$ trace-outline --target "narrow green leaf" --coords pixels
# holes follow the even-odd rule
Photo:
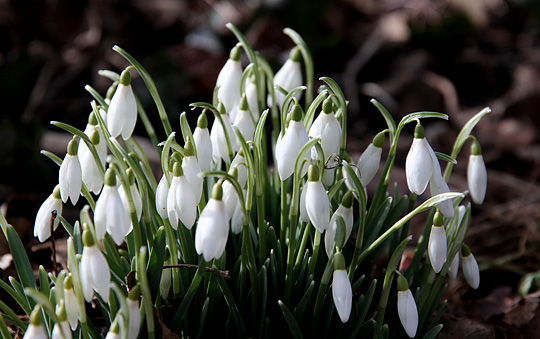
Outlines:
[[[32,268],[24,247],[15,229],[11,225],[7,224],[7,225],[1,229],[5,229],[5,236],[8,242],[18,276],[21,283],[24,288],[36,288],[36,284]]]
[[[438,118],[446,120],[448,120],[448,115],[441,113],[437,112],[423,111],[421,112],[417,112],[411,113],[403,117],[398,126],[398,129],[401,130],[401,128],[407,124],[415,120],[425,118]]]
[[[13,321],[21,330],[26,331],[28,326],[28,324],[22,321],[21,318],[2,301],[0,299],[0,309],[4,312],[5,312],[4,316],[8,316],[9,320]],[[13,336],[9,335],[11,336],[3,337],[6,338],[10,338]],[[3,319],[0,319],[1,322],[4,322]],[[1,313],[0,316],[2,315]]]
[[[106,110],[108,110],[108,105],[105,101],[103,97],[91,86],[90,85],[86,85],[85,88],[86,91],[90,93],[93,98]]]
[[[11,338],[12,336],[9,330],[1,313],[0,314],[0,334],[1,334],[3,338]]]
[[[29,307],[28,302],[24,294],[21,294],[16,290],[12,287],[7,284],[4,280],[0,279],[0,287],[6,291],[19,305],[28,316],[31,312],[31,310]]]
[[[209,308],[210,304],[210,299],[211,298],[207,297],[203,305],[199,318],[199,327],[197,333],[196,338],[200,338],[203,332],[203,330],[206,326],[205,327],[205,323]]]
[[[390,132],[390,140],[392,140],[394,133],[395,135],[396,129],[396,124],[392,116],[384,106],[375,99],[371,99],[371,103],[377,108],[382,115],[386,122],[389,130]]]
[[[206,265],[202,256],[198,268],[193,278],[189,288],[172,321],[171,326],[171,330],[178,333],[185,317],[189,309],[189,307],[194,297],[200,283],[202,279],[205,269]]]
[[[439,152],[435,152],[435,156],[436,155],[438,159],[448,162],[448,163],[457,164],[457,160],[450,156],[444,153]]]
[[[364,321],[370,308],[377,285],[377,279],[374,279],[370,285],[370,286],[367,291],[364,295],[364,299],[362,304],[358,307],[358,311],[357,324],[362,324]]]
[[[238,331],[239,338],[247,338],[247,336],[241,316],[233,296],[227,284],[221,274],[218,268],[214,265],[213,267],[214,271],[214,278],[216,278],[219,284],[221,290],[231,313],[233,320]]]
[[[38,270],[39,274],[39,286],[41,291],[44,295],[49,296],[50,294],[50,285],[47,273],[42,265],[40,265]]]
[[[297,321],[301,320],[304,313],[311,300],[311,297],[314,289],[315,283],[316,282],[312,280],[309,285],[309,286],[294,311],[294,316]]]
[[[442,330],[443,326],[441,323],[433,328],[424,335],[423,339],[433,339],[437,337],[441,330]]]
[[[154,240],[154,244],[151,249],[148,263],[147,268],[149,284],[152,295],[154,301],[159,293],[159,288],[165,253],[166,235],[165,229],[162,225],[156,233]]]
[[[294,338],[303,338],[302,332],[294,316],[287,307],[281,300],[278,300],[278,303],[281,309],[287,323],[289,327],[291,335]]]

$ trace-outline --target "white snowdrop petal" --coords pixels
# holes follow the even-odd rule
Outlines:
[[[289,125],[279,145],[279,152],[276,152],[276,159],[280,180],[284,181],[293,174],[296,160],[300,150],[308,141],[308,135],[305,129],[303,122],[294,120],[289,122]]]
[[[302,84],[302,78],[301,63],[297,61],[294,61],[289,58],[278,71],[274,76],[274,85],[280,86],[288,92]],[[286,96],[280,92],[282,91],[275,90],[275,94],[276,104],[280,110]],[[268,106],[272,106],[271,98],[272,97],[268,96]],[[299,99],[301,95],[301,91],[295,94],[295,98]]]
[[[323,233],[326,228],[328,228],[330,217],[330,205],[327,193],[320,181],[308,181],[306,185],[306,199],[305,203],[306,207],[306,211],[310,220],[314,226],[319,232]]]
[[[42,324],[38,325],[30,324],[27,329],[24,335],[23,339],[47,339],[49,338],[43,325]]]
[[[479,267],[472,253],[466,257],[461,256],[462,263],[462,267],[465,278],[470,287],[474,289],[477,289],[479,285],[480,279]]]
[[[194,196],[195,202],[198,204],[202,196],[203,184],[203,180],[200,175],[202,172],[201,168],[197,159],[195,156],[185,156],[182,163],[182,168],[187,181],[191,187],[192,192]]]
[[[196,127],[193,136],[194,142],[196,147],[197,155],[198,162],[200,166],[202,171],[208,171],[211,169],[212,153],[212,142],[210,138],[210,133],[208,128],[201,129],[203,128]]]
[[[50,223],[52,215],[52,211],[57,211],[57,217],[53,224],[53,230],[58,226],[59,220],[58,216],[62,215],[62,200],[55,198],[52,193],[43,203],[40,207],[37,214],[35,219],[34,230],[34,236],[38,237],[39,241],[43,242],[49,238],[51,234],[50,229]]]
[[[446,233],[443,226],[432,226],[430,235],[428,243],[428,252],[432,267],[436,273],[440,272],[443,266],[446,261],[447,251],[447,244]]]
[[[422,194],[425,190],[430,179],[433,170],[433,166],[431,156],[429,152],[430,147],[425,138],[420,139],[414,138],[410,149],[406,159],[405,169],[406,171],[407,183],[410,191],[418,195]]]
[[[155,197],[156,201],[156,209],[161,218],[164,219],[168,218],[167,211],[167,198],[169,189],[167,179],[164,174],[160,180],[156,189],[156,193]]]
[[[68,321],[63,321],[65,322],[55,323],[53,329],[51,336],[51,339],[71,339],[72,337],[72,333]]]
[[[224,105],[227,113],[230,113],[240,100],[240,86],[242,75],[242,68],[240,60],[228,59],[219,74],[216,82],[216,86],[219,86],[217,97]]]
[[[200,215],[195,237],[195,246],[198,254],[202,254],[205,260],[209,261],[214,258],[219,258],[222,256],[228,236],[228,219],[223,201],[219,201],[211,198],[210,200]]]
[[[364,186],[367,186],[372,180],[375,176],[378,170],[382,153],[382,148],[374,146],[371,142],[366,149],[359,158],[357,166],[361,174],[360,180]]]
[[[418,323],[418,312],[416,304],[411,291],[408,289],[404,291],[398,291],[398,299],[397,303],[398,307],[398,314],[401,322],[408,336],[412,339],[416,334]]]
[[[197,205],[193,191],[185,176],[179,177],[179,182],[178,187],[175,193],[175,208],[180,219],[184,225],[189,229],[194,225],[196,219]]]
[[[127,86],[119,84],[110,102],[107,114],[107,126],[111,135],[116,138],[120,135],[125,139],[130,138],[136,125],[137,115],[137,110],[136,101],[130,84]]]
[[[484,161],[482,155],[474,155],[470,154],[467,175],[468,185],[470,192],[472,200],[477,204],[482,204],[485,198],[486,191],[487,187],[487,172]]]
[[[110,289],[110,273],[108,265],[106,260],[104,256],[101,252],[96,246],[93,246],[88,248],[91,249],[89,260],[89,262],[93,287],[100,295],[105,302],[108,302]]]
[[[139,304],[138,300],[132,300],[129,298],[127,298],[126,301],[128,307],[129,315],[128,329],[128,333],[127,338],[137,338],[140,328],[141,322],[141,318],[139,308]]]
[[[340,318],[343,323],[346,323],[349,319],[352,307],[352,288],[346,270],[335,270],[333,274],[333,282],[332,291],[334,303],[337,310]]]
[[[66,311],[67,318],[69,323],[72,330],[75,330],[78,326],[78,321],[79,313],[77,301],[76,297],[72,288],[68,289],[64,289],[64,299]]]
[[[456,253],[448,270],[448,273],[451,278],[454,279],[457,277],[459,266],[459,255],[460,254]]]

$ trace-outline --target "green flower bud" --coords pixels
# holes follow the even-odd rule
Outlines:
[[[130,70],[126,68],[121,74],[120,78],[120,82],[119,83],[125,86],[129,86],[131,82],[131,77],[129,71]]]
[[[241,43],[237,43],[235,47],[232,48],[229,55],[229,59],[231,59],[234,61],[238,61],[240,60],[241,52]]]
[[[310,165],[308,169],[308,180],[311,181],[319,181],[319,169],[317,165]]]
[[[331,96],[324,100],[322,107],[322,111],[326,114],[329,114],[333,112],[333,104],[331,97]]]
[[[112,168],[108,168],[105,173],[105,175],[104,184],[108,186],[116,186],[116,175],[113,169]]]
[[[469,247],[465,244],[463,244],[461,249],[461,253],[463,257],[467,257],[471,255],[471,251]]]
[[[96,126],[98,123],[97,119],[93,111],[92,111],[89,116],[88,123],[90,125]]]
[[[482,154],[481,147],[480,143],[476,140],[474,140],[471,145],[471,155],[480,155]]]
[[[342,200],[341,205],[342,205],[347,208],[351,208],[354,202],[354,198],[352,193],[351,191],[347,191],[343,197]]]
[[[293,61],[298,62],[300,62],[301,58],[301,51],[299,47],[297,46],[290,51],[289,58],[290,59]]]
[[[346,264],[345,259],[342,253],[340,252],[336,252],[334,256],[334,270],[345,270],[346,268]]]
[[[383,145],[385,141],[385,133],[383,132],[379,132],[374,138],[372,142],[372,143],[375,147],[382,148]]]
[[[75,137],[73,138],[72,138],[68,144],[67,149],[68,156],[69,155],[73,156],[77,155],[78,147],[78,143]]]
[[[100,137],[99,133],[97,129],[96,130],[95,128],[90,137],[91,142],[95,145],[98,145],[100,141]]]
[[[222,200],[223,192],[222,186],[219,182],[213,185],[212,194],[211,196],[213,199],[221,201]]]
[[[129,291],[128,298],[133,301],[137,301],[139,300],[140,292],[139,284],[137,284]]]
[[[82,237],[83,245],[87,247],[91,247],[95,245],[94,239],[90,231],[86,230],[84,231],[83,232]]]
[[[179,177],[184,175],[182,167],[180,162],[175,162],[173,166],[173,174],[175,177]]]
[[[245,92],[242,96],[239,107],[240,110],[248,111],[249,109],[249,107],[246,95],[245,96]]]
[[[193,156],[195,155],[195,151],[192,141],[191,143],[191,139],[188,139],[184,146],[185,152],[185,156]]]
[[[434,216],[433,221],[433,226],[435,226],[439,227],[443,225],[443,215],[438,211],[437,211]]]
[[[53,191],[53,197],[57,199],[61,199],[60,186],[58,185],[56,185]]]
[[[300,121],[302,120],[303,112],[301,107],[295,99],[295,103],[289,114],[291,115],[291,120],[294,121]]]
[[[205,112],[207,111],[205,110],[204,110],[199,117],[197,123],[197,127],[201,128],[202,129],[206,129],[208,126],[208,121]]]
[[[409,285],[407,280],[403,275],[399,274],[398,273],[397,284],[398,291],[405,291],[409,289]]]
[[[425,131],[422,125],[421,124],[417,124],[415,128],[414,134],[414,138],[417,139],[421,139],[425,138]]]

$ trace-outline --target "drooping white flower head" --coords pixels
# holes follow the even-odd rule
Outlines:
[[[69,339],[73,338],[71,329],[67,317],[66,308],[62,299],[58,305],[57,304],[56,311],[56,315],[60,321],[54,325],[51,337],[51,339]]]
[[[128,326],[127,331],[127,338],[136,338],[138,337],[141,325],[141,319],[139,301],[140,292],[139,291],[139,285],[137,285],[131,289],[126,300],[129,316]]]
[[[53,227],[53,231],[57,229],[60,219],[59,217],[62,213],[62,201],[60,195],[60,189],[59,185],[57,185],[50,196],[45,200],[39,209],[35,219],[34,230],[34,236],[38,238],[41,243],[48,239],[51,235],[51,221],[54,215]]]
[[[33,310],[30,317],[30,324],[27,329],[24,335],[23,339],[49,339],[49,337],[43,323],[42,322],[41,307],[38,303]]]
[[[350,236],[352,230],[353,222],[353,205],[354,199],[351,191],[348,191],[344,196],[340,205],[336,210],[332,216],[330,220],[330,224],[325,234],[325,247],[328,257],[330,257],[332,253],[334,248],[335,238],[337,231],[338,224],[337,223],[337,217],[340,215],[345,223],[345,237],[344,242],[346,243]]]
[[[373,140],[359,158],[357,166],[359,171],[361,175],[359,180],[362,182],[363,186],[367,186],[375,176],[378,170],[382,153],[382,147],[385,140],[385,136],[382,131],[375,136]]]
[[[182,221],[185,227],[189,229],[194,225],[196,218],[197,204],[193,190],[184,174],[180,163],[176,162],[173,166],[173,177],[171,181],[171,185],[169,189],[167,201],[167,211],[169,220],[173,228],[177,230],[178,224],[178,220]]]
[[[87,186],[88,190],[95,194],[99,194],[103,185],[103,177],[98,166],[99,163],[103,169],[105,166],[105,162],[107,154],[107,146],[104,139],[101,127],[97,126],[97,121],[93,112],[90,115],[89,122],[84,132],[90,139],[96,150],[96,152],[99,158],[97,161],[85,142],[80,143],[78,151],[78,155],[81,165],[82,181]]]
[[[470,287],[474,289],[478,288],[480,281],[480,276],[478,264],[470,250],[470,249],[467,245],[463,244],[461,252],[462,269],[466,280]]]
[[[255,81],[255,76],[246,77],[245,85],[244,86],[244,90],[247,100],[250,112],[256,125],[259,120],[260,116],[260,110],[258,102],[257,91],[257,87]]]
[[[73,287],[72,278],[69,274],[64,281],[64,299],[66,311],[67,319],[69,323],[71,328],[73,331],[77,329],[79,316],[78,302],[74,292]]]
[[[142,199],[136,183],[135,181],[135,177],[130,167],[127,171],[127,176],[129,184],[129,189],[133,202],[137,216],[137,218],[140,222],[142,215]],[[127,195],[123,185],[119,185],[118,190],[119,194],[125,209],[129,215],[129,199]],[[130,217],[130,225],[129,229],[126,234],[129,234],[133,228],[132,222]]]
[[[342,173],[343,175],[345,184],[348,190],[353,192],[353,196],[358,200],[359,198],[357,194],[357,192],[353,179],[349,174],[347,170],[343,169]],[[351,167],[354,173],[359,180],[362,187],[364,191],[364,194],[367,200],[367,191],[366,187],[362,182],[362,180],[360,180],[360,172],[358,168],[359,167],[352,165],[351,166]],[[343,167],[344,165],[349,163],[345,160],[343,160],[342,163]]]
[[[306,184],[305,203],[307,215],[315,228],[322,234],[328,227],[330,222],[330,204],[328,195],[322,183],[319,179],[319,168],[315,165],[310,165],[308,172],[308,180]]]
[[[79,198],[82,186],[82,176],[81,167],[78,156],[77,157],[78,145],[77,141],[74,137],[69,143],[67,149],[67,153],[60,167],[59,174],[59,181],[61,197],[63,202],[66,203],[69,198],[74,206],[76,204]]]
[[[210,137],[210,133],[208,129],[208,123],[206,115],[204,111],[198,118],[197,126],[194,131],[193,136],[194,141],[197,153],[197,158],[202,171],[208,171],[211,169],[213,149],[212,144]]]
[[[233,130],[231,122],[229,117],[226,113],[225,109],[221,101],[218,107],[221,117],[223,121],[223,126],[219,118],[215,118],[210,135],[210,137],[212,144],[213,155],[212,156],[215,163],[219,163],[222,158],[225,163],[230,163],[230,159],[229,150],[226,137],[224,131],[226,131],[229,139],[231,151],[233,153],[236,149],[236,135]]]
[[[191,141],[189,139],[185,145],[185,155],[182,162],[182,168],[185,176],[187,180],[191,187],[194,197],[196,204],[201,200],[203,188],[203,179],[201,175],[202,171],[197,158],[195,155],[195,150]]]
[[[289,124],[280,142],[276,146],[276,159],[278,172],[280,180],[284,181],[294,173],[296,159],[301,149],[309,140],[308,135],[303,122],[301,121],[302,113],[300,106],[296,103],[290,113],[291,117]],[[306,173],[302,170],[302,175]]]
[[[430,147],[429,149],[432,161],[433,171],[430,180],[430,192],[432,196],[434,196],[443,193],[448,193],[449,189],[448,185],[444,179],[442,175],[440,165],[437,157],[434,151]],[[454,208],[451,199],[447,199],[436,204],[440,212],[447,218],[454,218]]]
[[[431,264],[435,272],[438,273],[440,272],[443,266],[446,261],[447,253],[447,244],[446,233],[443,224],[443,217],[440,212],[436,212],[433,219],[433,223],[428,243],[428,252]]]
[[[172,274],[171,269],[162,269],[161,274],[160,284],[159,286],[160,290],[160,294],[162,298],[164,300],[168,298],[171,286],[172,286]],[[164,261],[164,265],[169,265],[170,263],[168,259]],[[169,256],[169,252],[167,249],[167,257]]]
[[[342,132],[341,126],[338,121],[334,113],[332,100],[329,96],[323,103],[322,111],[314,121],[310,129],[308,134],[310,138],[320,138],[320,141],[324,156],[324,162],[333,154],[337,154],[339,152],[341,140]],[[333,183],[335,169],[330,169],[324,172],[323,177],[323,181],[328,187]],[[311,151],[311,157],[313,161],[318,160],[318,154],[314,146]]]
[[[102,240],[106,232],[113,238],[114,242],[118,245],[122,244],[125,236],[129,233],[131,225],[131,219],[129,213],[124,204],[120,196],[118,187],[116,185],[116,176],[113,169],[109,168],[105,174],[105,182],[103,190],[97,201],[94,216],[95,232],[98,240]]]
[[[408,286],[408,282],[402,275],[398,275],[398,291],[397,302],[398,314],[401,322],[408,336],[411,338],[415,337],[418,326],[418,310],[413,296]]]
[[[468,169],[467,174],[468,185],[470,192],[472,200],[477,204],[482,204],[484,200],[486,192],[487,186],[487,172],[486,168],[481,151],[479,142],[475,140],[471,146],[471,153],[469,159]]]
[[[169,189],[169,185],[167,180],[166,173],[164,173],[161,178],[156,189],[155,197],[156,201],[156,209],[161,218],[164,219],[168,218],[167,209],[167,201]]]
[[[452,279],[456,279],[458,273],[459,267],[459,253],[456,253],[456,254],[454,257],[448,270],[448,274]]]
[[[255,129],[255,124],[250,112],[246,96],[245,97],[245,93],[242,97],[234,120],[233,127],[238,128],[238,129],[244,138],[246,142],[253,141]],[[237,143],[236,148],[240,150],[240,140],[237,139]]]
[[[87,302],[90,302],[95,291],[101,296],[104,302],[108,302],[110,290],[110,270],[104,255],[96,245],[90,231],[85,230],[82,237],[84,246],[81,259],[79,271],[80,271],[80,278],[84,297]]]
[[[302,73],[300,60],[301,54],[299,47],[294,47],[291,51],[287,60],[274,76],[274,87],[279,86],[288,92],[297,87],[302,85]],[[275,98],[277,106],[280,111],[286,96],[277,89],[275,91]],[[268,106],[272,107],[272,100],[269,94],[267,101]],[[296,99],[300,99],[301,92],[295,94]]]
[[[333,301],[339,316],[342,323],[346,323],[349,319],[352,308],[352,287],[347,274],[344,256],[341,252],[337,252],[334,256],[334,268],[332,288]]]
[[[230,222],[231,231],[235,234],[239,234],[242,230],[243,224],[243,216],[240,203],[237,203],[231,219]],[[244,200],[247,194],[246,190],[243,190]]]
[[[433,163],[430,152],[431,147],[425,138],[425,133],[423,127],[419,124],[417,124],[414,134],[414,138],[411,147],[407,156],[405,166],[407,182],[410,191],[418,195],[422,194],[425,190],[433,172]]]
[[[243,149],[239,149],[238,153],[234,157],[230,167],[231,168],[235,167],[237,170],[237,180],[241,187],[245,188],[247,181],[247,175],[246,158],[245,160]]]
[[[309,217],[307,213],[305,201],[306,201],[306,191],[307,183],[303,185],[301,189],[300,202],[299,208],[300,210],[300,220],[307,223],[308,222],[310,221]]]
[[[242,75],[242,68],[240,60],[241,52],[240,44],[237,44],[230,52],[229,58],[221,70],[216,81],[216,86],[219,87],[217,95],[218,99],[224,104],[226,112],[230,115],[234,108],[239,103],[241,96],[240,91],[240,87]]]
[[[228,220],[232,220],[231,219],[238,204],[238,198],[237,193],[233,185],[230,181],[227,180],[223,182],[222,188],[223,190],[223,195],[222,199],[224,202],[227,212]],[[229,171],[230,175],[236,178],[238,177],[238,171],[236,167],[232,167]]]
[[[123,139],[128,139],[133,134],[137,119],[137,106],[135,97],[131,85],[131,78],[128,68],[122,72],[119,83],[109,105],[107,116],[107,126],[111,135],[116,138],[121,135]]]
[[[195,236],[195,247],[198,254],[202,254],[206,262],[210,261],[215,258],[218,259],[223,255],[229,232],[228,218],[225,206],[222,200],[223,192],[221,184],[219,182],[214,185],[211,198],[204,209],[201,213],[198,223]]]

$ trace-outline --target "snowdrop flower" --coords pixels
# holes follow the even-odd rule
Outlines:
[[[320,138],[321,147],[322,147],[325,160],[330,156],[339,152],[341,140],[342,132],[341,126],[337,120],[334,113],[331,97],[329,97],[323,102],[322,111],[314,121],[310,129],[308,134],[310,138]],[[332,185],[335,169],[324,171],[323,178],[323,182],[328,186]],[[318,159],[318,155],[315,147],[313,147],[311,151],[311,157],[314,161]]]
[[[242,75],[242,68],[240,60],[241,53],[240,44],[237,44],[230,52],[229,58],[219,73],[216,83],[216,87],[219,87],[217,95],[218,99],[224,104],[226,112],[230,114],[241,99],[240,86]]]
[[[99,194],[103,185],[103,177],[98,167],[98,163],[104,168],[105,166],[105,161],[107,154],[107,146],[103,139],[103,135],[101,129],[101,127],[97,126],[97,120],[93,112],[90,115],[88,124],[84,132],[90,139],[95,148],[99,158],[97,162],[92,153],[85,142],[81,142],[78,149],[78,156],[80,160],[82,177],[82,181],[87,186],[88,190],[95,194]]]
[[[73,337],[72,332],[70,328],[70,324],[68,323],[65,305],[62,299],[56,309],[56,314],[60,322],[55,324],[52,332],[51,339],[69,339]]]
[[[38,303],[33,310],[30,316],[30,324],[27,329],[24,335],[23,339],[48,339],[49,337],[42,322],[41,307]]]
[[[197,158],[202,171],[208,171],[211,169],[212,155],[213,153],[212,142],[210,138],[210,133],[208,129],[208,123],[206,115],[204,111],[198,118],[197,126],[194,131],[193,136],[194,141],[197,154]]]
[[[467,174],[468,185],[470,192],[472,200],[477,204],[482,204],[484,200],[486,192],[487,184],[487,173],[480,146],[479,142],[476,139],[471,146],[471,153],[469,159],[468,169]]]
[[[129,233],[131,225],[131,218],[120,196],[119,191],[116,185],[116,176],[113,169],[109,168],[105,174],[105,182],[103,190],[97,202],[94,215],[95,231],[97,239],[102,240],[106,232],[110,234],[112,238],[117,245],[121,245],[124,241],[124,237]]]
[[[223,255],[229,232],[228,218],[225,206],[222,200],[223,194],[223,189],[219,182],[214,185],[211,198],[204,209],[201,213],[198,223],[195,236],[195,247],[198,254],[202,254],[206,262],[210,261],[214,258],[218,259]]]
[[[301,189],[300,202],[300,220],[307,223],[308,222],[310,221],[309,216],[308,216],[305,204],[306,198],[306,191],[307,183],[303,185]]]
[[[72,279],[71,275],[68,275],[64,281],[64,300],[66,311],[67,319],[69,323],[71,328],[73,331],[77,329],[78,325],[79,311],[77,298],[74,293]]]
[[[223,105],[220,101],[218,108],[221,117],[223,121],[223,127],[219,118],[215,118],[210,135],[211,141],[212,142],[213,158],[214,162],[219,163],[220,159],[222,159],[227,163],[231,162],[230,161],[229,145],[231,152],[235,151],[236,143],[236,136],[232,128],[231,122],[229,117],[226,113]],[[230,144],[227,143],[227,139],[225,136],[225,132],[226,130],[229,140]]]
[[[81,166],[77,155],[78,147],[78,143],[74,137],[68,144],[67,153],[60,167],[59,176],[60,191],[63,203],[67,202],[68,198],[69,198],[74,206],[77,202],[81,191],[82,183],[82,179]]]
[[[233,127],[237,127],[240,132],[246,141],[253,141],[254,134],[255,130],[255,124],[250,112],[246,96],[245,97],[245,93],[241,98],[239,107],[234,120]],[[240,149],[241,145],[238,139],[236,148]]]
[[[382,153],[382,147],[385,140],[385,136],[384,132],[380,132],[375,136],[373,140],[359,158],[357,166],[359,171],[361,175],[359,180],[362,182],[363,186],[367,186],[375,176],[378,170]]]
[[[237,175],[237,181],[243,189],[246,185],[247,181],[247,172],[246,161],[244,156],[243,149],[240,149],[236,155],[231,163],[231,168],[235,167],[238,171]]]
[[[123,139],[128,139],[133,134],[137,119],[137,106],[135,97],[131,85],[131,78],[128,68],[122,72],[118,86],[110,102],[107,115],[107,124],[110,134],[115,138],[121,135]]]
[[[478,288],[480,280],[479,268],[477,262],[474,257],[470,250],[470,249],[467,245],[463,244],[461,251],[461,255],[462,267],[465,278],[470,287],[474,289]]]
[[[243,225],[243,216],[241,207],[240,203],[237,203],[231,219],[230,222],[231,231],[235,234],[239,234],[241,232]],[[245,201],[246,194],[246,190],[243,190],[244,199]]]
[[[84,230],[82,237],[84,247],[80,263],[80,277],[84,298],[89,303],[92,299],[94,289],[101,296],[104,302],[108,302],[109,297],[110,271],[105,257],[101,251],[96,245],[90,231]]]
[[[407,182],[410,191],[418,195],[422,194],[425,190],[433,172],[433,164],[430,153],[431,147],[425,138],[424,128],[418,123],[415,128],[414,137],[411,147],[407,156],[405,166]]]
[[[171,181],[171,185],[169,189],[167,201],[167,209],[169,220],[173,228],[176,230],[178,226],[178,220],[182,221],[182,222],[186,228],[191,229],[195,222],[197,211],[197,204],[193,190],[184,174],[180,163],[176,162],[173,166],[173,178]]]
[[[434,152],[430,146],[429,150],[432,161],[432,165],[433,171],[430,180],[430,192],[432,196],[434,196],[443,193],[449,193],[449,188],[441,173],[441,170],[439,162]],[[454,218],[454,208],[451,199],[447,199],[437,204],[436,205],[441,213],[447,218]]]
[[[228,217],[228,221],[231,219],[238,204],[238,198],[237,193],[232,183],[228,180],[224,181],[222,186],[223,190],[223,197],[222,199],[224,202]],[[233,167],[229,170],[229,174],[235,178],[239,177],[238,176],[238,171],[236,167]]]
[[[349,319],[352,307],[352,297],[353,297],[351,284],[347,274],[344,256],[341,252],[337,252],[334,256],[334,267],[333,278],[332,293],[335,306],[342,323],[346,323]]]
[[[302,85],[302,73],[300,60],[301,54],[299,47],[294,47],[291,51],[287,60],[274,76],[274,87],[278,86],[289,92],[293,89]],[[277,106],[281,110],[283,103],[285,99],[285,95],[278,90],[275,90],[275,98]],[[272,106],[271,96],[269,94],[267,101],[268,106]],[[294,95],[298,100],[302,94],[298,93]]]
[[[456,253],[456,254],[454,257],[448,270],[448,273],[451,278],[454,279],[457,277],[459,266],[459,253]]]
[[[195,155],[195,150],[191,141],[189,139],[185,145],[185,155],[182,162],[182,168],[187,181],[191,187],[194,197],[196,204],[201,200],[203,188],[203,179],[201,175],[202,171],[196,156]]]
[[[120,312],[119,314],[118,312],[117,315],[114,320],[105,338],[106,339],[119,339],[121,338],[120,333],[120,329],[119,320],[118,320],[121,316]]]
[[[398,287],[398,298],[397,302],[398,314],[401,322],[408,336],[411,338],[415,337],[418,325],[418,310],[413,296],[409,288],[407,280],[402,275],[398,275],[397,285]]]
[[[164,173],[161,178],[156,189],[155,197],[156,201],[156,209],[161,218],[164,219],[168,218],[167,209],[167,200],[169,189],[169,185],[167,180],[166,173]]]
[[[159,288],[160,288],[160,294],[163,300],[167,299],[172,285],[172,274],[171,269],[162,269],[161,272],[161,276]],[[169,265],[170,265],[170,260],[169,262],[170,254],[168,247],[166,248],[166,252],[165,254],[166,258],[164,261],[164,266]]]
[[[441,213],[437,210],[433,219],[433,223],[428,243],[428,252],[432,267],[436,273],[440,272],[443,266],[446,261],[447,253],[447,244],[446,233],[443,224],[443,217]]]
[[[324,188],[322,183],[319,179],[319,168],[315,165],[310,165],[308,172],[308,181],[305,188],[306,192],[305,201],[306,211],[309,218],[315,228],[321,233],[322,233],[328,228],[330,219],[330,202],[326,191]]]
[[[298,103],[296,103],[290,113],[291,117],[290,121],[280,142],[276,146],[276,159],[278,172],[280,180],[284,181],[290,177],[294,172],[296,159],[301,149],[309,140],[308,135],[303,122],[302,121],[302,111]]]
[[[356,188],[354,184],[353,179],[349,174],[347,170],[343,169],[342,173],[344,178],[345,183],[348,190],[353,192],[353,195],[358,201],[359,199]],[[367,200],[367,190],[365,184],[364,186],[361,179],[360,181],[360,172],[358,168],[359,167],[352,165],[351,166],[351,167],[354,173],[359,180],[362,187],[364,191],[364,194]],[[347,160],[343,160],[342,165],[348,164]]]
[[[135,177],[130,167],[127,171],[127,176],[129,184],[129,189],[133,202],[138,221],[140,221],[142,216],[142,201],[140,193],[138,189],[135,181]],[[129,214],[129,200],[123,185],[118,186],[118,191],[123,204]],[[130,223],[130,228],[126,234],[130,233],[133,227],[131,220],[129,217]]]
[[[141,322],[141,318],[139,306],[139,298],[140,294],[139,289],[139,285],[137,285],[131,289],[126,300],[126,303],[128,308],[129,316],[128,327],[128,331],[127,338],[137,338],[140,330]]]
[[[258,103],[258,98],[257,87],[255,81],[255,76],[246,77],[244,89],[250,112],[256,125],[259,120],[260,116],[260,111]]]
[[[34,232],[34,236],[38,238],[41,243],[48,239],[51,235],[51,219],[54,213],[56,214],[53,223],[53,230],[57,229],[60,219],[59,217],[62,213],[62,203],[60,191],[60,187],[58,184],[54,189],[52,194],[45,200],[39,209],[35,219]]]
[[[353,205],[354,199],[351,191],[348,191],[344,196],[340,205],[337,209],[332,216],[330,220],[330,225],[326,231],[325,236],[325,247],[328,257],[330,257],[333,251],[338,224],[337,219],[338,215],[342,217],[345,224],[345,235],[344,244],[349,238],[352,230],[353,222]]]

